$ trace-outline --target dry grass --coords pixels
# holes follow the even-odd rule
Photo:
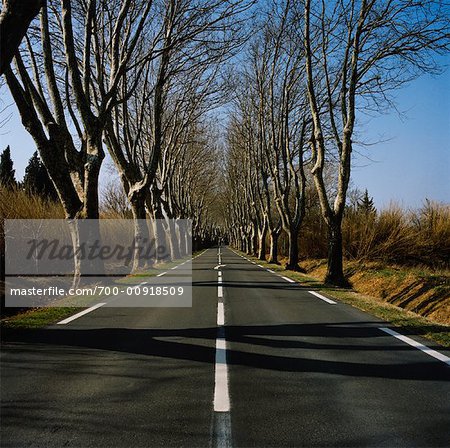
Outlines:
[[[429,201],[422,208],[416,211],[406,211],[397,206],[393,205],[377,214],[365,214],[351,209],[347,214],[343,227],[345,252],[348,258],[362,260],[376,260],[407,265],[423,265],[435,268],[441,268],[450,267],[450,206]]]
[[[7,219],[51,219],[64,218],[64,213],[61,205],[58,203],[46,200],[37,195],[29,195],[24,191],[17,189],[9,190],[0,186],[0,217]]]
[[[396,264],[408,266],[424,266],[435,269],[450,269],[450,205],[430,201],[426,201],[423,207],[418,210],[407,210],[395,205],[376,213],[367,213],[355,207],[347,209],[343,222],[343,243],[345,257],[349,260],[379,261],[388,264]],[[318,209],[310,209],[300,233],[299,245],[301,258],[305,259],[314,258],[327,258],[327,233]],[[280,254],[284,255],[285,245],[281,237]]]
[[[61,204],[47,200],[37,195],[29,195],[24,191],[17,188],[10,190],[0,186],[0,278],[0,296],[4,295],[4,281],[3,277],[4,269],[4,254],[5,246],[3,226],[4,219],[49,219],[64,218],[64,213]],[[13,309],[2,309],[2,313],[13,312]]]
[[[428,318],[435,322],[450,325],[450,272],[446,270],[435,271],[428,268],[413,268],[396,265],[389,266],[380,262],[347,261],[345,265],[345,273],[355,291],[372,297],[375,301],[387,303]],[[326,268],[326,260],[305,260],[302,264],[308,275],[320,279],[325,278]]]

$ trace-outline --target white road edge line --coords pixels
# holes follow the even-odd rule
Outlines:
[[[441,361],[450,366],[450,358],[443,354],[424,345],[420,343],[389,328],[385,327],[379,327],[379,331],[380,330],[402,341],[411,346],[420,350],[430,356]]]
[[[275,271],[274,271],[270,269],[266,269],[267,271],[273,274],[275,274]]]
[[[199,254],[193,257],[192,257],[190,261],[192,261],[192,260],[197,258],[204,254],[207,250],[206,248],[205,250],[204,250]]]
[[[281,278],[291,283],[296,283],[295,281],[287,277],[283,276],[281,276]]]
[[[99,308],[104,305],[106,305],[106,303],[99,303],[95,305],[76,314],[65,319],[61,321],[57,322],[57,325],[64,325],[85,315]]]
[[[311,294],[326,302],[330,304],[336,304],[336,302],[314,291],[307,291]]]
[[[160,277],[166,274],[168,272],[163,272],[159,274],[158,273],[157,277]]]

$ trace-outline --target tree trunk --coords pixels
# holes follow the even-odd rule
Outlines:
[[[258,258],[260,260],[264,260],[265,262],[266,256],[266,238],[268,229],[267,226],[267,222],[265,219],[264,222],[262,229],[257,233],[259,233]]]
[[[4,227],[5,219],[0,217],[0,283],[5,285],[5,236]],[[2,288],[0,288],[1,303],[0,304],[0,313],[2,318],[5,310],[5,287]]]
[[[252,235],[249,233],[246,237],[246,251],[247,255],[252,255]]]
[[[99,206],[98,183],[101,166],[104,156],[100,134],[87,139],[87,152],[84,164],[83,208],[82,217],[89,221],[82,223],[81,227],[80,242],[88,242],[88,244],[93,244],[97,241],[101,246],[101,238],[99,218]],[[92,260],[81,260],[81,276],[88,277],[93,274],[101,276],[105,274],[103,261],[99,256]]]
[[[325,279],[325,283],[337,286],[345,287],[350,285],[346,279],[343,272],[343,255],[342,238],[341,219],[337,219],[328,226],[328,262],[327,273]]]
[[[187,255],[186,242],[186,224],[185,220],[181,219],[177,219],[176,226],[178,229],[178,233],[179,237],[178,242],[179,252],[181,257],[185,257]]]
[[[76,288],[80,285],[81,275],[81,259],[80,252],[76,249],[80,247],[80,237],[78,225],[78,219],[74,219],[72,220],[68,220],[69,229],[74,250],[74,267],[72,283],[71,287]]]
[[[26,1],[16,0],[3,1],[3,7],[0,16],[0,27],[1,31],[0,42],[0,53],[1,55],[0,76],[5,72],[16,52],[32,20],[38,13],[43,4],[43,0],[28,0]]]
[[[252,226],[251,239],[252,237],[252,254],[253,256],[257,255],[258,251],[258,229],[256,224],[255,222]]]
[[[185,221],[184,226],[184,249],[186,254],[190,256],[192,256],[193,247],[192,234],[192,223]]]
[[[285,268],[289,270],[299,271],[300,269],[298,263],[299,259],[298,248],[298,229],[294,229],[290,228],[288,232],[288,262]]]
[[[98,181],[101,167],[104,157],[104,153],[101,138],[101,132],[97,135],[96,133],[87,139],[86,144],[87,148],[86,155],[86,159],[84,162],[84,201],[83,212],[84,218],[93,219],[99,219]]]
[[[175,223],[174,219],[168,219],[168,224],[166,228],[168,234],[168,238],[170,247],[170,252],[172,262],[173,261],[179,259],[180,257],[179,247]]]
[[[270,231],[270,250],[269,263],[275,264],[279,264],[278,259],[278,244],[279,232],[274,231]]]
[[[88,284],[92,281],[92,277],[100,277],[105,276],[104,263],[99,254],[98,250],[94,250],[91,256],[91,252],[80,251],[80,247],[84,245],[89,248],[101,248],[101,237],[99,220],[74,219],[72,220],[67,220],[69,227],[74,253],[74,265],[72,287],[75,288],[81,285]]]
[[[156,258],[157,262],[163,262],[168,261],[168,259],[170,252],[166,249],[168,241],[167,242],[166,234],[163,223],[162,218],[157,215],[156,214],[156,218],[153,223],[154,233],[156,241],[156,245],[157,249]]]
[[[132,264],[132,272],[135,272],[143,268],[147,265],[149,260],[145,258],[146,249],[148,248],[149,240],[149,234],[146,219],[145,198],[145,194],[142,192],[134,192],[130,200],[131,207],[133,215],[134,227],[134,239],[133,244],[134,246]]]

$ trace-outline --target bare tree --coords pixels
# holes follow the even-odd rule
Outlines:
[[[449,3],[438,0],[421,1],[409,0],[392,0],[384,2],[373,0],[350,0],[331,2],[305,0],[303,13],[299,10],[296,23],[303,26],[299,31],[299,39],[303,38],[306,55],[306,67],[309,105],[313,123],[313,130],[310,142],[314,164],[312,171],[324,219],[328,229],[328,267],[326,282],[337,285],[346,285],[343,271],[342,222],[350,176],[354,133],[357,126],[357,112],[363,109],[377,111],[390,103],[389,93],[397,89],[423,72],[436,71],[438,67],[432,56],[448,51],[450,38],[449,27]],[[335,195],[327,191],[323,173],[331,158],[330,153],[338,160],[337,166]]]
[[[258,33],[252,43],[249,53],[249,66],[245,73],[245,92],[242,96],[247,97],[250,104],[247,107],[247,129],[245,139],[251,150],[253,164],[259,168],[259,182],[258,195],[260,199],[263,219],[258,219],[261,237],[266,225],[270,223],[273,248],[279,231],[276,221],[271,219],[270,195],[272,195],[284,231],[288,237],[289,247],[287,269],[298,269],[298,237],[305,210],[305,197],[304,152],[306,148],[305,139],[310,120],[304,93],[304,77],[303,50],[292,38],[293,9],[291,0],[280,2],[272,2]]]
[[[148,64],[139,87],[139,94],[130,97],[127,88],[127,83],[123,82],[121,95],[126,99],[115,107],[105,135],[107,146],[118,170],[125,190],[130,201],[136,224],[136,240],[144,238],[147,231],[143,221],[146,216],[145,204],[154,218],[172,218],[166,223],[170,227],[180,214],[180,208],[176,206],[171,184],[173,174],[183,152],[186,136],[200,115],[211,109],[219,91],[215,83],[219,66],[242,44],[242,33],[238,27],[242,19],[239,15],[248,8],[249,2],[240,0],[225,3],[214,0],[199,3],[192,0],[177,1],[172,0],[164,3],[153,21],[153,34],[155,38],[149,52]],[[175,242],[171,237],[172,258],[178,258],[179,254]],[[176,231],[173,227],[169,233],[173,237]],[[139,260],[135,259],[135,269],[139,264]],[[160,234],[160,229],[155,229],[156,235]]]
[[[41,8],[40,30],[31,29],[22,52],[16,54],[16,70],[6,69],[6,79],[21,116],[23,124],[34,140],[44,163],[56,188],[67,218],[99,218],[98,179],[104,155],[102,143],[102,135],[112,110],[119,100],[118,96],[119,88],[131,69],[144,66],[145,59],[132,59],[141,44],[152,2],[129,0],[116,1],[111,4],[94,0],[88,2],[61,0],[61,5],[50,1]],[[72,225],[74,245],[78,244],[77,224]],[[91,225],[93,239],[98,237],[98,227]],[[77,277],[80,273],[80,260],[76,260],[75,271]],[[52,21],[49,20],[49,8],[52,12]],[[134,82],[130,93],[138,83]],[[137,79],[142,69],[137,71]]]
[[[40,9],[44,3],[44,0],[29,0],[25,1],[17,0],[3,0],[2,5],[2,9],[0,15],[0,53],[1,57],[0,68],[0,75],[3,75],[6,70],[9,66],[23,39],[31,22],[38,14]]]

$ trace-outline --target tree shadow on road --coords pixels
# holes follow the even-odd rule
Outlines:
[[[446,365],[432,359],[383,333],[373,326],[376,322],[346,322],[340,323],[291,324],[255,326],[226,326],[227,350],[227,363],[234,365],[288,372],[306,372],[359,377],[437,381],[450,380],[450,374]],[[50,353],[62,362],[70,362],[70,355],[89,354],[89,349],[205,363],[215,363],[215,340],[217,336],[217,327],[202,328],[142,329],[117,328],[17,330],[9,329],[3,333],[3,352],[23,353],[25,362],[27,353],[33,354],[35,368],[40,363],[35,354],[40,351]],[[6,356],[2,362],[2,368],[7,368],[10,357]]]

